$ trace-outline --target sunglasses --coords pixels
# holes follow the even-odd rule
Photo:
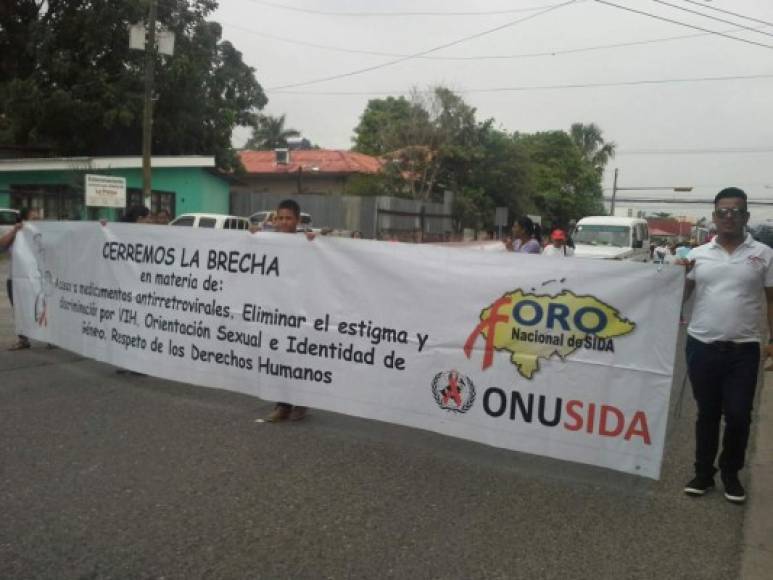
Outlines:
[[[738,218],[743,216],[747,213],[745,209],[735,208],[717,208],[714,213],[717,217],[722,218]]]

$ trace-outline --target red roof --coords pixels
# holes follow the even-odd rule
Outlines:
[[[381,171],[382,163],[379,159],[361,153],[339,150],[290,150],[289,155],[289,164],[277,164],[275,151],[257,151],[243,150],[238,153],[247,174],[286,174],[297,173],[300,169],[304,172],[319,174],[375,174]]]

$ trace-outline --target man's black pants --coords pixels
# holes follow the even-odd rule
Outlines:
[[[686,350],[688,372],[698,409],[698,417],[696,423],[696,452],[695,469],[696,475],[713,476],[716,471],[714,464],[718,449],[721,417],[725,416],[725,426],[719,465],[722,474],[735,474],[743,468],[750,430],[752,410],[760,361],[760,345],[756,342],[740,343],[724,342],[704,343],[688,336]]]

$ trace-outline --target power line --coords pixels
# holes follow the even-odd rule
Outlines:
[[[663,0],[652,0],[653,2],[692,14],[713,20],[728,24],[731,24],[740,28],[773,37],[773,34],[746,26],[741,25],[729,20],[710,15],[703,12],[690,9],[672,4]]]
[[[744,154],[773,153],[773,146],[765,146],[761,147],[747,147],[725,148],[705,148],[683,149],[637,149],[621,150],[615,151],[615,155],[691,155],[714,154]]]
[[[696,198],[660,198],[638,197],[622,197],[615,196],[615,202],[619,204],[632,203],[657,203],[682,205],[695,204],[703,204],[714,205],[714,200],[711,198],[706,199]],[[747,205],[773,205],[773,200],[767,199],[747,199]],[[611,201],[613,198],[605,196],[603,201]]]
[[[730,35],[725,33],[704,28],[643,11],[638,10],[610,2],[606,0],[595,0],[596,2],[623,10],[663,21],[698,30],[726,38],[753,45],[773,50],[773,46]]]
[[[416,58],[490,34],[525,22],[574,3],[579,0],[571,0],[551,7],[531,15],[505,23],[499,26],[476,33],[426,50],[399,58],[376,65],[336,75],[273,87],[266,90],[273,91],[282,89],[300,87],[332,80],[349,77],[391,66],[412,59]]]
[[[755,22],[773,26],[773,22],[766,21],[734,12],[718,8],[705,4],[697,2],[693,0],[682,0],[691,4],[698,5],[704,8],[731,15],[748,20]]]
[[[497,60],[528,58],[551,57],[563,55],[651,44],[710,36],[713,33],[700,33],[681,35],[644,40],[599,45],[566,49],[560,49],[530,53],[519,53],[507,55],[446,56],[428,55],[415,57],[424,60],[459,61]],[[259,31],[235,24],[221,21],[222,25],[254,35],[290,44],[345,53],[389,57],[400,57],[409,56],[408,54],[346,48],[310,42]],[[734,32],[739,28],[731,28],[721,32]]]
[[[478,89],[464,89],[454,91],[461,94],[477,93],[522,92],[545,90],[600,88],[625,86],[658,85],[679,83],[710,82],[768,79],[773,78],[773,74],[762,74],[758,75],[745,75],[667,79],[658,79],[614,82],[566,84],[552,85],[537,85],[514,87],[501,87]],[[296,91],[274,90],[267,91],[281,94],[298,95],[331,96],[368,96],[406,94],[406,90],[386,91]],[[417,91],[421,93],[426,93],[432,91]]]
[[[548,8],[559,7],[560,4],[545,5],[492,11],[433,12],[429,11],[399,12],[356,12],[326,11],[285,5],[263,0],[247,0],[253,3],[283,10],[315,15],[322,16],[367,17],[403,17],[426,16],[483,16],[500,15],[536,11]]]

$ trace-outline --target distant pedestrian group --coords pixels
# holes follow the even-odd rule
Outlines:
[[[557,228],[551,232],[547,244],[543,247],[541,226],[526,215],[516,220],[512,228],[512,237],[505,240],[506,249],[511,252],[529,254],[539,254],[549,257],[571,257],[575,254],[573,244],[567,231]]]

